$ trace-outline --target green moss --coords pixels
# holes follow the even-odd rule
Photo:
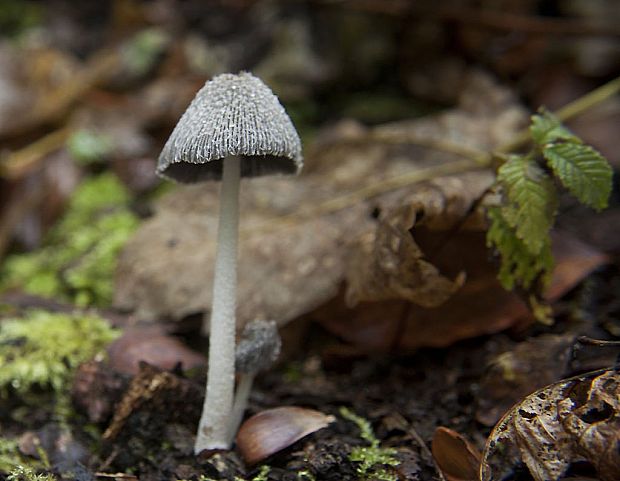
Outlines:
[[[111,138],[107,135],[90,130],[82,129],[73,133],[67,140],[67,149],[74,160],[83,165],[86,165],[99,162],[105,159],[111,153],[114,148],[114,144]]]
[[[297,479],[300,481],[305,481],[303,480],[312,481],[316,481],[316,480],[315,476],[309,471],[307,470],[303,470],[297,473]]]
[[[252,481],[268,481],[268,476],[270,471],[270,467],[266,465],[262,465],[260,469],[258,474],[252,478]]]
[[[9,472],[18,466],[24,464],[24,460],[19,450],[18,441],[14,439],[4,438],[0,438],[0,472]]]
[[[21,466],[17,466],[9,473],[7,477],[7,481],[55,481],[58,479],[56,477],[50,474],[37,474],[32,468]]]
[[[18,37],[27,30],[40,24],[42,19],[43,13],[42,6],[35,2],[26,2],[22,0],[0,0],[0,32],[2,36],[14,37]]]
[[[361,479],[366,480],[397,481],[398,477],[395,473],[391,472],[386,466],[396,466],[401,463],[396,458],[396,449],[381,447],[379,441],[375,436],[370,423],[365,419],[355,414],[346,408],[342,407],[340,413],[342,417],[356,424],[360,431],[360,437],[371,445],[360,447],[354,447],[349,456],[350,461],[357,463],[357,472]]]
[[[11,389],[20,394],[28,393],[33,387],[50,388],[59,393],[66,391],[67,385],[75,369],[82,363],[92,358],[119,334],[104,321],[93,315],[51,313],[43,311],[32,311],[27,317],[18,319],[5,319],[0,326],[0,393],[6,393]]]
[[[37,446],[39,453],[40,460],[22,455],[19,448],[19,443],[17,439],[5,438],[0,438],[0,473],[10,473],[6,479],[10,479],[11,474],[15,477],[12,479],[48,479],[46,478],[34,478],[26,476],[35,476],[35,470],[39,470],[49,468],[49,461],[45,452],[42,447]],[[14,476],[22,476],[21,478]]]
[[[163,53],[170,40],[168,34],[162,29],[153,27],[145,29],[139,32],[127,42],[123,46],[121,53],[122,60],[131,73],[137,76],[143,75],[149,72]]]
[[[104,174],[85,181],[77,190],[63,219],[52,229],[43,247],[31,253],[9,256],[0,271],[0,290],[19,288],[29,293],[73,302],[81,306],[106,306],[111,302],[113,291],[113,278],[118,253],[138,225],[138,218],[129,210],[130,194],[113,174]]]

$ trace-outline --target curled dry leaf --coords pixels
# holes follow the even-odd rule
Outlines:
[[[508,412],[497,425],[489,437],[483,456],[480,474],[483,481],[501,480],[511,472],[517,463],[524,462],[536,481],[554,481],[560,479],[572,463],[585,461],[594,467],[602,481],[616,481],[620,472],[620,453],[618,449],[620,442],[620,374],[614,370],[606,370],[586,374],[556,383],[539,390],[528,396]]]
[[[425,253],[416,243],[410,231],[415,227],[416,217],[425,210],[425,205],[432,196],[425,198],[404,199],[405,205],[396,209],[389,218],[381,219],[376,229],[359,238],[350,256],[346,272],[347,286],[347,304],[352,307],[361,301],[377,301],[393,299],[407,300],[424,307],[435,307],[442,304],[463,285],[465,278],[464,272],[459,273],[453,281],[442,275],[439,269],[425,258]],[[443,196],[448,191],[444,189]]]
[[[432,229],[423,225],[415,228],[414,233],[417,244],[426,255],[426,260],[451,277],[456,278],[459,272],[467,272],[467,279],[463,286],[441,305],[433,308],[424,307],[407,301],[384,301],[360,303],[356,309],[347,309],[343,300],[344,293],[314,311],[312,317],[343,339],[367,351],[382,351],[392,349],[410,349],[422,346],[445,347],[459,340],[500,331],[516,324],[531,322],[527,306],[519,297],[503,289],[497,280],[497,267],[489,258],[484,232],[472,230],[463,230],[457,233]],[[551,302],[577,284],[578,280],[607,260],[605,255],[562,233],[554,233],[553,238],[553,248],[557,264],[550,287],[545,296]],[[516,400],[543,385],[560,378],[549,378],[545,384],[535,386],[505,404],[490,422],[491,426]],[[419,186],[419,195],[433,198],[423,186]]]
[[[457,432],[445,427],[438,427],[435,431],[432,441],[432,453],[436,463],[447,481],[477,481],[481,457],[480,451],[466,439]]]
[[[263,411],[246,420],[241,426],[236,437],[236,444],[244,460],[250,465],[255,464],[288,447],[302,438],[325,427],[335,420],[335,418],[315,410],[291,406],[286,406]]]

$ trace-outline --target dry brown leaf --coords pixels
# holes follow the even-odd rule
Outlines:
[[[305,173],[298,179],[267,178],[244,181],[241,196],[241,227],[238,308],[239,325],[259,317],[275,319],[283,323],[310,311],[336,297],[343,282],[348,286],[350,301],[389,299],[413,301],[425,306],[436,306],[452,295],[470,287],[467,283],[459,290],[467,270],[452,268],[454,260],[440,255],[441,267],[418,242],[417,233],[422,229],[434,232],[443,239],[459,226],[476,200],[492,182],[492,173],[483,171],[442,178],[423,184],[406,186],[342,204],[330,200],[361,187],[397,177],[414,170],[450,163],[460,157],[428,146],[429,143],[450,143],[462,149],[485,151],[507,140],[526,121],[524,113],[509,93],[482,76],[476,75],[468,80],[461,107],[432,117],[382,126],[369,130],[357,125],[345,124],[329,133],[330,138],[319,143],[308,157]],[[142,319],[180,318],[207,310],[211,303],[211,287],[217,205],[217,185],[205,184],[176,190],[159,203],[156,215],[144,224],[122,254],[117,275],[115,305],[135,312]],[[469,232],[475,229],[482,240],[480,217],[476,211],[462,230]]]
[[[620,374],[614,370],[606,370],[582,375],[550,385],[528,396],[510,410],[497,425],[489,437],[483,456],[481,468],[481,480],[486,481],[503,479],[521,460],[527,466],[536,481],[554,481],[560,479],[573,462],[587,461],[596,469],[601,480],[606,481],[617,480],[620,472],[620,455],[618,451],[620,427]]]
[[[442,305],[428,308],[405,301],[362,302],[355,310],[347,309],[341,295],[312,312],[312,318],[345,340],[366,351],[383,351],[391,349],[412,349],[422,346],[445,347],[459,340],[502,331],[518,323],[530,323],[532,319],[527,306],[518,296],[503,289],[497,280],[497,266],[490,259],[483,231],[463,231],[456,233],[419,227],[413,231],[417,243],[426,254],[425,258],[442,272],[453,277],[460,272],[467,272],[467,279],[463,286]],[[553,248],[557,265],[545,299],[552,301],[576,285],[579,280],[606,261],[605,255],[564,234],[556,233],[553,237]],[[512,403],[506,404],[490,424],[494,423]]]
[[[440,426],[435,431],[432,441],[432,454],[439,469],[440,469],[447,481],[474,481],[478,480],[478,476],[481,454],[475,446],[457,432],[446,427]]]
[[[152,366],[165,370],[172,370],[177,367],[187,370],[206,367],[207,361],[204,356],[188,347],[178,339],[165,334],[155,327],[131,327],[123,332],[122,336],[111,343],[107,349],[110,368],[119,373],[130,375],[138,374],[141,362],[145,362]]]
[[[609,371],[594,379],[588,389],[583,389],[589,386],[580,386],[582,392],[578,392],[563,400],[558,403],[558,411],[563,427],[575,440],[575,450],[592,463],[603,480],[614,480],[620,478],[620,376],[617,371]]]
[[[443,204],[436,213],[427,211],[438,207],[434,201],[444,204],[449,192],[436,190],[421,189],[421,193],[402,200],[403,206],[389,212],[385,219],[380,219],[377,228],[360,237],[352,247],[345,274],[347,283],[347,305],[354,306],[361,301],[378,301],[390,299],[398,299],[410,301],[424,307],[436,307],[448,300],[465,282],[465,272],[460,272],[453,281],[442,275],[437,267],[427,260],[425,254],[416,243],[410,231],[415,227],[416,218],[422,211],[432,217],[450,217]],[[430,208],[425,212],[426,204]]]

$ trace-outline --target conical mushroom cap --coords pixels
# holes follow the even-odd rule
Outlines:
[[[197,94],[177,124],[159,157],[157,172],[160,176],[184,183],[191,183],[222,178],[222,165],[227,157],[236,156],[241,157],[241,175],[249,177],[281,173],[286,174],[296,174],[302,167],[301,145],[299,137],[289,117],[273,92],[259,79],[247,72],[237,74],[222,74],[207,82]]]

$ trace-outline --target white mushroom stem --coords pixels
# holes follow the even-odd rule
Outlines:
[[[253,373],[241,373],[238,380],[231,417],[229,440],[231,444],[234,439],[243,419],[243,415],[247,407],[251,390],[256,373],[252,372]]]
[[[223,161],[223,177],[220,196],[220,209],[213,289],[213,296],[210,325],[209,360],[206,394],[194,449],[196,455],[204,450],[230,449],[230,426],[234,392],[235,364],[235,322],[237,278],[237,249],[239,206],[240,158],[231,156]]]

